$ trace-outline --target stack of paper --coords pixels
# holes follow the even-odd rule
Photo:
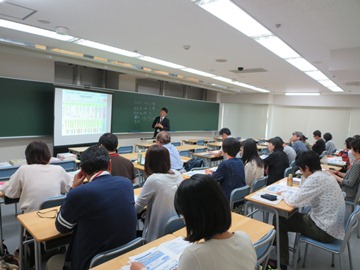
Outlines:
[[[57,159],[58,158],[61,160],[76,160],[76,155],[71,153],[58,153],[57,155]]]
[[[179,258],[183,251],[187,246],[192,244],[180,237],[173,240],[164,243],[158,246],[159,247],[152,248],[142,253],[135,256],[130,257],[130,262],[139,262],[146,266],[146,269],[159,270],[172,270],[177,267]],[[121,269],[129,269],[128,267],[124,267]]]
[[[26,159],[11,159],[13,160],[9,160],[9,163],[13,166],[18,166],[26,164]]]

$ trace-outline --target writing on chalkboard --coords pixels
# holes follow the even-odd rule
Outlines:
[[[152,101],[143,101],[135,100],[133,106],[133,117],[134,123],[135,125],[140,124],[146,122],[152,121],[156,112],[156,102]]]

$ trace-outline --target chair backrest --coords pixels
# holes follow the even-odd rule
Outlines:
[[[171,234],[176,231],[184,227],[185,227],[185,223],[183,217],[181,216],[172,216],[167,222],[164,227],[164,231],[163,235]]]
[[[171,144],[175,146],[181,146],[181,143],[179,142],[172,142]]]
[[[324,150],[319,157],[320,157],[321,160],[324,156],[328,155],[327,154],[327,151],[325,150]]]
[[[62,160],[64,161],[54,162],[50,163],[53,165],[57,165],[63,167],[65,171],[69,172],[74,171],[78,170],[77,169],[76,165],[76,161],[74,160]]]
[[[360,215],[360,205],[357,205],[354,210],[350,215],[346,222],[345,227],[345,236],[341,246],[340,251],[341,253],[345,250],[347,243],[349,240],[354,229],[358,226]]]
[[[188,150],[181,150],[183,151],[179,151],[180,156],[182,156],[189,157],[190,153],[190,151]]]
[[[196,149],[195,148],[194,153],[202,153],[207,151],[207,149],[205,148],[199,148],[201,149]]]
[[[112,259],[130,251],[145,244],[146,244],[146,239],[139,237],[117,248],[102,252],[98,254],[91,260],[89,268],[92,268],[97,266]]]
[[[268,176],[264,176],[255,180],[254,181],[251,186],[250,191],[250,193],[252,193],[266,186],[268,178]]]
[[[196,144],[199,145],[203,146],[204,144],[205,146],[205,141],[203,140],[197,140]]]
[[[16,171],[19,167],[20,166],[8,166],[10,167],[6,167],[0,168],[0,181],[6,180],[10,179],[10,178]]]
[[[296,170],[297,169],[293,167],[289,167],[285,169],[284,173],[284,177],[288,177],[289,174],[293,174],[293,176]]]
[[[276,230],[272,229],[271,231],[267,233],[264,237],[254,244],[254,248],[256,252],[257,256],[257,266],[259,266],[270,254],[273,242],[275,238],[276,232]]]
[[[59,196],[51,197],[46,200],[40,205],[40,209],[44,209],[53,207],[57,206],[61,206],[64,201],[66,197],[66,195],[61,195]]]
[[[246,186],[234,189],[235,190],[232,190],[230,197],[230,209],[232,210],[234,206],[234,204],[240,202],[245,201],[245,196],[247,196],[250,192],[250,187],[246,185]]]
[[[119,155],[120,154],[133,153],[133,146],[120,146],[117,151]]]

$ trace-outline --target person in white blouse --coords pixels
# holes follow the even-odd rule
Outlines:
[[[49,164],[51,156],[48,146],[43,141],[34,141],[26,147],[25,153],[27,164],[20,167],[12,176],[4,188],[5,195],[10,198],[20,198],[19,203],[20,207],[25,213],[37,210],[39,210],[41,204],[47,199],[54,196],[58,196],[67,192],[68,192],[72,184],[72,178],[61,166]]]
[[[187,237],[184,239],[194,244],[189,246],[185,249],[180,257],[177,270],[217,270],[221,269],[228,270],[244,270],[255,269],[257,258],[253,245],[250,238],[246,233],[241,231],[229,232],[231,224],[231,214],[229,204],[224,194],[215,181],[210,176],[206,175],[197,174],[181,183],[176,193],[174,202],[177,213],[183,216],[186,224]],[[132,263],[130,270],[142,270],[147,268],[139,263]],[[203,242],[199,243],[203,238]]]
[[[183,179],[180,173],[176,170],[171,170],[169,151],[163,146],[157,144],[150,147],[149,148],[146,153],[145,164],[145,172],[148,176],[144,185],[142,188],[140,196],[136,199],[135,206],[137,213],[141,213],[146,207],[146,214],[144,227],[142,236],[149,242],[154,240],[162,236],[166,222],[173,216],[176,215],[175,209],[173,204],[175,193]]]
[[[311,207],[309,214],[295,213],[288,219],[281,217],[279,221],[280,239],[280,260],[281,270],[286,269],[289,263],[288,232],[298,232],[309,237],[321,242],[330,243],[338,239],[342,240],[345,236],[344,227],[345,205],[343,194],[334,176],[327,172],[321,170],[319,155],[313,151],[309,151],[303,153],[297,157],[296,164],[299,168],[305,178],[304,182],[297,191],[292,194],[279,192],[287,204],[296,207]]]

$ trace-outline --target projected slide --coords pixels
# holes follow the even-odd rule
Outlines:
[[[73,135],[79,135],[97,133],[102,133],[106,132],[108,96],[107,94],[74,91],[70,90],[65,90],[63,93],[62,108],[63,112],[62,125],[62,136]]]
[[[54,146],[65,145],[92,143],[97,142],[101,134],[111,131],[111,126],[112,94],[89,91],[85,91],[70,89],[55,88],[55,110],[54,114],[55,118],[54,123]]]

